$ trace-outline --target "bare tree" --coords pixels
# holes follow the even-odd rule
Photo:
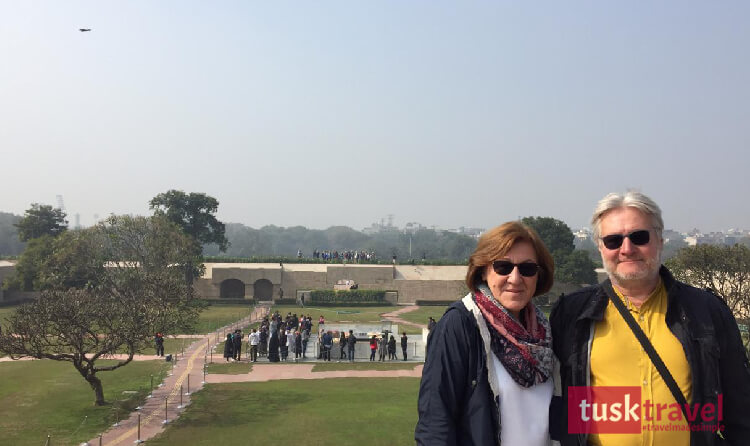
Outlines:
[[[190,326],[196,319],[199,308],[190,298],[191,294],[182,276],[183,265],[193,261],[192,242],[173,224],[161,217],[112,217],[105,222],[84,230],[67,232],[55,241],[53,253],[42,267],[41,278],[47,287],[38,300],[20,307],[10,317],[0,336],[0,350],[15,359],[23,357],[69,361],[91,386],[95,394],[95,405],[105,405],[102,384],[96,373],[114,370],[131,362],[134,355],[148,344],[156,332],[173,333]],[[124,358],[102,364],[101,360],[118,353],[125,354]]]

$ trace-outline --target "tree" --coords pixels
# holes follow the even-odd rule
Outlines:
[[[15,266],[15,271],[14,275],[7,278],[3,283],[3,288],[25,291],[41,290],[42,286],[39,280],[39,275],[45,261],[52,255],[54,238],[53,236],[46,234],[39,237],[30,239]]]
[[[723,298],[736,318],[746,320],[750,317],[750,248],[744,245],[738,244],[732,246],[698,245],[682,249],[672,258],[665,263],[677,279],[699,288],[709,289]]]
[[[18,229],[18,234],[21,241],[25,242],[46,235],[56,236],[67,230],[68,221],[65,219],[66,215],[64,211],[58,208],[52,208],[52,206],[33,203],[30,209],[26,210],[24,217],[15,225]]]
[[[203,193],[187,193],[177,190],[170,190],[153,198],[149,203],[150,207],[156,215],[162,215],[181,228],[183,232],[193,240],[193,251],[196,261],[189,265],[185,265],[185,281],[191,285],[195,276],[202,274],[201,266],[202,244],[217,244],[221,252],[226,252],[228,241],[225,235],[225,225],[215,217],[219,204],[218,200]]]
[[[54,240],[52,253],[42,266],[39,276],[44,290],[38,300],[20,307],[8,319],[0,334],[0,351],[15,359],[26,357],[70,362],[94,390],[96,406],[105,404],[102,385],[97,373],[114,370],[131,362],[135,354],[147,345],[156,332],[173,333],[192,326],[200,309],[188,297],[180,266],[193,261],[193,242],[172,223],[161,217],[112,217],[95,227],[69,232]],[[102,365],[98,360],[115,353],[124,353],[126,358]]]
[[[574,241],[575,237],[569,227],[562,221],[549,217],[527,217],[522,219],[522,223],[533,228],[537,232],[544,242],[551,254],[555,263],[555,281],[562,283],[581,284],[594,284],[597,280],[594,264],[586,252],[575,250]]]

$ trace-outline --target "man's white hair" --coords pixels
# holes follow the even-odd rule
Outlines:
[[[625,207],[632,207],[637,209],[651,217],[654,231],[661,240],[662,233],[664,226],[659,206],[649,197],[637,191],[630,190],[623,194],[617,193],[611,193],[607,195],[599,201],[591,219],[591,223],[593,231],[594,240],[598,240],[600,235],[600,229],[601,221],[605,214],[614,209]]]

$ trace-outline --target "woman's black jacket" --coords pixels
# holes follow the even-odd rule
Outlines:
[[[451,305],[432,331],[427,344],[428,357],[424,367],[419,391],[418,408],[419,418],[415,431],[415,440],[418,445],[493,445],[499,443],[498,402],[493,396],[488,381],[486,359],[480,333],[475,318],[460,301]]]

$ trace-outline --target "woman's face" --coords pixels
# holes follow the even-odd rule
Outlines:
[[[530,277],[522,276],[517,266],[507,275],[501,275],[494,271],[492,263],[485,267],[482,277],[486,281],[496,300],[517,319],[519,318],[520,310],[524,308],[534,295],[538,278],[538,273]],[[523,241],[514,244],[505,256],[496,260],[506,260],[512,263],[517,264],[529,262],[538,263],[534,248],[530,243]]]

